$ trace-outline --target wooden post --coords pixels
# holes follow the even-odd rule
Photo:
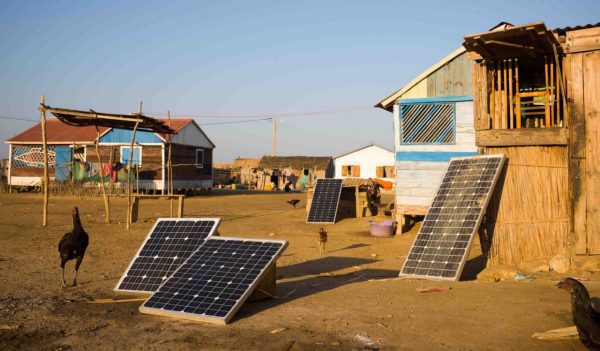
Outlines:
[[[43,177],[43,209],[42,224],[45,228],[47,225],[47,215],[49,198],[48,189],[49,184],[48,169],[48,156],[47,149],[46,126],[45,96],[44,98],[43,94],[40,99],[41,123],[42,131],[43,153],[43,164],[44,168]]]
[[[106,193],[103,174],[103,169],[99,150],[99,146],[100,132],[98,126],[96,125],[97,134],[97,138],[95,141],[95,147],[97,158],[99,169],[99,173],[101,188],[102,192],[105,211],[105,223],[110,223],[110,208],[109,199]]]
[[[506,60],[503,60],[502,63],[503,84],[502,95],[501,94],[502,99],[502,128],[507,130],[508,126],[508,106],[507,102],[508,90],[507,86],[508,82],[507,75],[507,64]]]
[[[549,98],[550,94],[549,93],[549,70],[547,56],[544,56],[545,82],[545,101],[544,118],[545,116],[544,127],[547,127],[546,128],[550,127],[550,119]]]
[[[184,207],[184,195],[180,195],[179,197],[178,206],[178,211],[177,216],[178,218],[182,218],[183,217]]]
[[[277,124],[276,126],[277,120],[276,115],[274,115],[273,120],[273,137],[272,152],[272,156],[275,156],[276,154],[276,142]]]
[[[12,144],[9,144],[9,156],[8,173],[8,177],[9,193],[12,194],[12,175],[11,177],[12,172],[13,152],[13,148]]]
[[[519,70],[518,59],[515,59],[515,93],[516,97],[515,101],[516,117],[516,128],[520,129],[522,127],[521,122],[521,107],[519,95],[520,90],[519,85]]]
[[[556,124],[554,123],[555,117],[555,102],[556,92],[557,92],[555,83],[554,74],[555,70],[554,65],[554,60],[550,59],[549,66],[549,70],[550,98],[550,126],[552,127]]]
[[[564,108],[566,109],[568,105],[567,105],[565,89],[565,78],[561,73],[561,71],[559,67],[559,59],[556,47],[554,44],[552,44],[554,56],[555,60],[557,64],[557,69],[558,71],[557,78],[560,77],[562,78],[559,81],[560,91],[562,99],[563,107]],[[564,114],[563,117],[567,117]],[[568,125],[563,125],[566,126]]]
[[[139,122],[136,122],[133,129],[129,152],[129,157],[127,171],[127,209],[126,226],[129,231],[131,224],[131,212],[132,208],[131,203],[131,178],[130,174],[134,152],[133,146],[134,148],[135,137],[137,129]],[[138,108],[138,114],[142,115],[142,102],[140,102]]]
[[[170,139],[170,135],[169,137],[168,146],[168,159],[167,163],[168,171],[168,193],[169,195],[173,195],[173,180],[172,157],[172,147]],[[170,216],[173,217],[173,198],[169,198],[170,204]],[[170,111],[168,111],[168,119],[169,127],[171,127],[171,118]]]
[[[509,68],[508,67],[509,85],[508,99],[509,107],[509,128],[512,129],[515,127],[514,122],[514,104],[513,97],[514,99],[513,92],[513,60],[509,58],[508,62]]]
[[[490,105],[491,123],[492,129],[497,129],[496,123],[495,102],[496,97],[495,90],[495,65],[496,64],[492,63],[491,82],[490,101]]]

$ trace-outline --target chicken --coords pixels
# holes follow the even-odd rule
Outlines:
[[[588,349],[593,350],[600,351],[600,297],[594,297],[590,298],[589,294],[585,286],[575,279],[571,278],[566,278],[558,283],[555,287],[567,290],[571,295],[571,304],[574,323],[578,331],[580,340]]]
[[[298,199],[293,199],[291,200],[285,201],[291,205],[295,208],[296,208],[296,205],[301,201]]]
[[[325,248],[325,243],[327,242],[328,238],[327,232],[322,228],[320,228],[319,233],[317,239],[318,244],[319,248],[320,255],[322,256]]]
[[[83,228],[80,221],[78,208],[74,207],[72,211],[73,228],[71,232],[64,234],[58,245],[58,250],[60,254],[62,273],[62,285],[66,287],[64,272],[66,262],[70,260],[76,259],[75,270],[75,275],[72,286],[77,286],[77,274],[87,248],[89,241],[88,235]]]

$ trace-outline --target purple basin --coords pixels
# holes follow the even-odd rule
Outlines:
[[[371,221],[368,221],[370,227],[371,235],[378,237],[390,237],[394,235],[396,230],[397,222],[394,220],[386,220],[379,223]]]

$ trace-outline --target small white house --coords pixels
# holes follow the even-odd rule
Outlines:
[[[336,157],[334,160],[335,172],[335,178],[357,177],[360,178],[378,178],[392,181],[395,176],[395,163],[394,152],[372,143],[363,147],[351,151]]]

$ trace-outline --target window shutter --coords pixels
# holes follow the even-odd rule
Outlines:
[[[384,167],[382,166],[377,166],[376,169],[376,177],[385,177]]]
[[[348,166],[344,165],[340,166],[342,167],[341,172],[342,170],[341,174],[342,172],[342,176],[348,176]]]
[[[355,177],[360,177],[360,166],[356,165],[358,166],[352,166],[352,176]]]

